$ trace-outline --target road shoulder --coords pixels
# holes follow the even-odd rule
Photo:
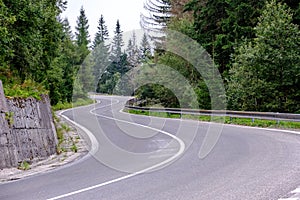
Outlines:
[[[61,116],[57,116],[62,124],[66,124],[70,127],[70,131],[69,131],[63,135],[64,139],[63,146],[63,151],[59,154],[53,155],[46,159],[42,160],[36,159],[28,161],[29,165],[29,169],[25,170],[20,169],[16,168],[8,168],[0,170],[0,183],[12,181],[22,179],[31,176],[47,172],[72,163],[80,159],[85,156],[88,152],[87,144],[83,139],[82,135],[81,130],[71,123],[62,117]],[[72,146],[76,143],[76,151],[72,150]]]

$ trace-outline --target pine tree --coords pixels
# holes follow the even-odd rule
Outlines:
[[[76,45],[73,41],[73,34],[67,18],[62,21],[63,29],[64,34],[63,35],[61,54],[62,63],[61,65],[63,69],[63,86],[61,90],[62,94],[62,102],[72,102],[74,86],[75,77],[78,70],[78,66],[75,64],[79,62],[79,56],[77,52],[76,51]]]
[[[75,32],[76,38],[76,42],[80,52],[81,56],[80,62],[82,62],[89,53],[89,44],[90,42],[88,28],[89,28],[88,21],[87,17],[86,17],[84,8],[82,7],[81,6],[79,18],[78,16],[77,20],[76,33]]]
[[[98,30],[95,36],[95,38],[93,42],[93,48],[94,48],[101,43],[105,42],[109,37],[109,33],[106,25],[105,24],[104,18],[102,14],[98,22]]]
[[[86,17],[84,8],[82,7],[81,6],[80,13],[80,14],[77,20],[76,33],[75,32],[76,38],[76,45],[77,43],[80,58],[79,62],[80,68],[78,72],[78,75],[80,84],[77,84],[83,86],[82,90],[86,93],[92,91],[95,84],[94,85],[93,70],[93,65],[94,67],[92,56],[88,54],[90,53],[89,48],[89,44],[90,42],[88,28],[89,28],[88,21],[87,17]]]
[[[114,38],[113,39],[111,47],[110,60],[110,64],[104,72],[99,82],[98,88],[97,92],[106,93],[107,93],[111,94],[113,91],[119,78],[123,75],[129,70],[128,65],[127,58],[127,54],[122,52],[122,48],[124,45],[123,39],[123,35],[121,30],[119,20],[117,20]]]
[[[109,48],[105,43],[108,39],[109,34],[102,14],[99,20],[98,31],[96,34],[93,44],[93,56],[94,62],[93,73],[95,81],[95,85],[97,92],[99,89],[98,87],[101,76],[105,71],[107,68],[109,64]]]
[[[151,57],[151,48],[150,44],[148,40],[147,34],[145,33],[144,32],[142,40],[140,44],[140,51],[141,59],[142,61],[146,61],[147,59]]]
[[[123,32],[121,31],[121,27],[119,21],[120,20],[117,20],[116,27],[114,33],[115,34],[112,42],[111,51],[111,61],[116,61],[116,62],[120,61],[120,57],[122,56],[122,48],[124,45],[123,36]]]
[[[128,46],[126,50],[127,56],[127,60],[129,64],[131,67],[135,67],[139,64],[140,60],[140,55],[139,50],[137,45],[137,41],[135,31],[134,33],[133,31],[132,38],[130,38],[128,42]]]
[[[171,5],[170,0],[146,0],[144,4],[144,8],[147,12],[149,15],[142,14],[141,17],[141,25],[145,30],[150,31],[155,31],[155,30],[159,32],[163,30],[163,29],[167,27],[167,23],[170,19],[171,15]]]
[[[141,21],[140,23],[142,28],[149,33],[149,36],[154,43],[157,50],[158,49],[162,49],[163,42],[165,38],[164,30],[167,28],[167,25],[171,17],[171,5],[170,0],[146,0],[144,4],[144,10],[145,8],[147,14],[141,14]]]
[[[93,72],[94,60],[92,56],[92,54],[89,54],[81,65],[78,74],[79,80],[83,87],[83,92],[88,93],[86,92],[91,92],[95,91],[95,79],[93,75]]]
[[[72,32],[70,24],[68,18],[66,18],[62,21],[61,22],[63,28],[64,36],[65,38],[66,36],[65,40],[66,38],[72,40],[73,40],[74,37]]]

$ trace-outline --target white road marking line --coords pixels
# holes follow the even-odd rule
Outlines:
[[[286,198],[281,198],[277,200],[300,200],[300,187],[297,188],[289,193],[293,196]]]
[[[49,199],[47,200],[54,200],[59,199],[73,195],[87,191],[97,188],[107,185],[124,180],[130,178],[139,174],[144,173],[143,170],[142,171],[131,174],[109,181],[93,186],[83,189],[79,190],[63,195]],[[299,131],[284,130],[278,129],[265,128],[255,127],[250,127],[238,125],[229,124],[225,124],[223,125],[229,126],[246,128],[251,129],[268,130],[266,131],[281,132],[290,133],[300,135]],[[296,197],[292,197],[290,198],[278,199],[281,200],[300,200],[300,198]],[[291,192],[292,193],[300,193],[300,188],[297,188],[297,189]],[[198,123],[204,123],[202,124],[209,123],[207,124],[215,122],[211,122],[195,121]],[[102,107],[96,108],[98,109],[114,105],[112,102],[110,105],[107,105]],[[120,110],[121,113],[129,115],[129,113],[127,113],[122,110]],[[170,120],[185,120],[187,119],[167,119]],[[145,172],[146,172],[152,169],[147,168]],[[81,126],[82,128],[86,130],[90,133],[87,129]],[[137,124],[135,123],[129,122],[129,124]],[[140,125],[142,127],[146,127],[148,126]],[[185,147],[183,141],[181,141],[183,144],[185,149]],[[80,125],[75,122],[75,124],[80,126]],[[121,121],[125,122],[123,120],[119,120],[117,121]],[[173,155],[172,160],[177,158],[173,158],[174,156]],[[116,103],[119,103],[118,99]],[[68,120],[73,122],[72,120],[68,119]],[[91,137],[94,137],[93,133]],[[173,137],[175,137],[180,140],[180,139],[175,136]],[[161,118],[159,117],[153,117],[156,118]],[[150,116],[150,118],[152,117],[154,116]],[[192,120],[187,120],[189,121],[191,121]],[[177,155],[180,151],[176,154]],[[167,161],[170,160],[169,158]],[[154,168],[156,168],[155,165]],[[104,98],[107,99],[109,98]],[[71,110],[73,109],[68,109]],[[107,118],[109,117],[104,117]]]
[[[68,121],[70,122],[81,129],[87,134],[91,141],[91,148],[89,152],[92,156],[93,155],[97,152],[99,148],[99,144],[97,140],[93,134],[86,128],[62,114],[68,111],[75,110],[81,108],[83,108],[84,107],[79,107],[79,108],[75,108],[64,110],[59,112],[58,115],[64,118]],[[89,107],[93,105],[87,105],[89,106],[83,106],[85,107]]]
[[[147,157],[153,159],[157,158],[170,157],[171,155],[175,155],[173,154],[157,154],[159,155],[154,155]]]
[[[293,193],[300,193],[300,187],[296,189],[291,192],[291,193],[295,194]]]
[[[185,149],[185,145],[183,141],[177,137],[168,132],[157,129],[143,125],[140,124],[117,119],[97,114],[92,112],[96,110],[101,108],[103,107],[98,107],[100,108],[95,108],[91,110],[90,111],[91,114],[108,119],[114,120],[125,123],[150,129],[156,131],[157,131],[170,137],[174,139],[179,143],[180,147],[178,152],[170,158],[160,163],[155,165],[131,174],[115,179],[86,188],[78,190],[65,194],[55,197],[48,199],[49,200],[55,200],[71,196],[77,194],[92,190],[101,187],[108,185],[125,180],[138,175],[152,170],[156,168],[158,168],[176,159],[183,153]],[[107,106],[111,106],[114,105],[112,102],[111,104]],[[84,129],[88,131],[89,130],[83,127]],[[120,101],[116,102],[119,103],[119,102]],[[95,137],[94,134],[93,137]]]

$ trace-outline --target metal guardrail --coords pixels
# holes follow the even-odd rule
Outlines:
[[[252,119],[253,122],[255,118],[256,119],[275,120],[279,122],[280,121],[289,121],[300,122],[300,114],[281,113],[267,112],[256,112],[240,111],[218,110],[197,110],[191,109],[163,108],[159,108],[141,107],[129,105],[128,104],[124,107],[130,110],[148,111],[155,112],[159,112],[173,114],[181,114],[179,115],[186,114],[204,116],[224,116],[234,118],[245,118]]]

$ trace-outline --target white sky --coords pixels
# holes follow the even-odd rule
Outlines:
[[[140,15],[143,10],[143,4],[144,0],[68,0],[67,10],[62,14],[63,18],[67,17],[73,30],[73,35],[75,32],[76,20],[79,15],[81,6],[83,6],[85,10],[85,13],[89,21],[89,33],[91,37],[91,41],[93,40],[94,36],[97,31],[98,21],[102,13],[103,16],[109,31],[109,36],[113,37],[117,19],[120,21],[121,29],[124,33],[136,29],[140,29]]]

